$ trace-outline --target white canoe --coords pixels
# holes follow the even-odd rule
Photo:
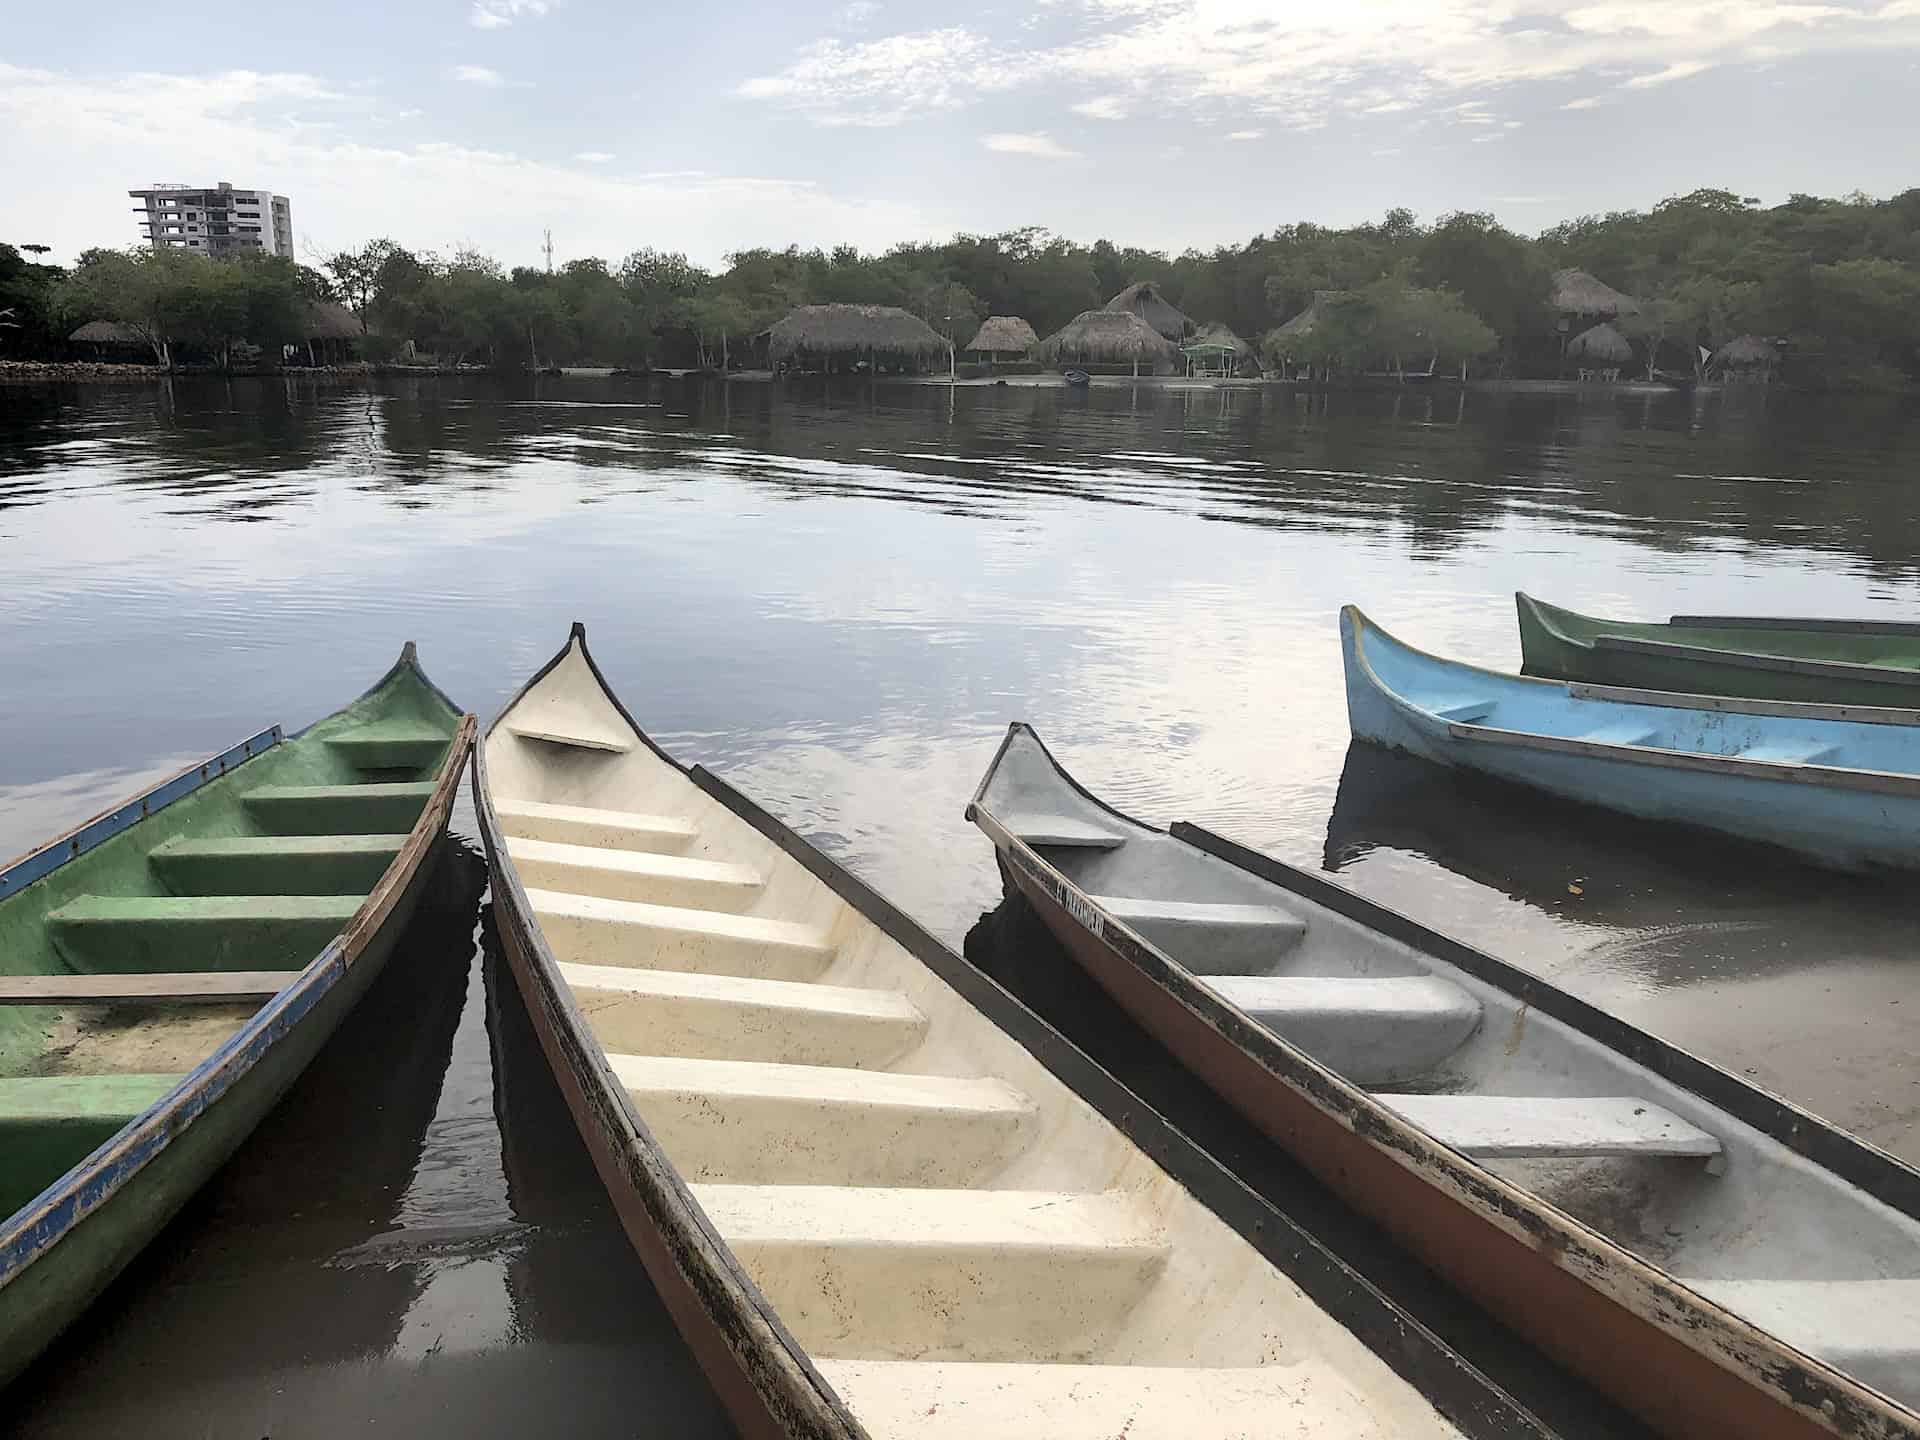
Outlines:
[[[558,1082],[637,1252],[733,1419],[750,1435],[965,1437],[1154,1437],[1542,1435],[1538,1421],[1245,1188],[981,973],[708,771],[682,768],[641,733],[598,675],[577,625],[567,645],[503,711],[476,756],[475,787],[502,945]]]

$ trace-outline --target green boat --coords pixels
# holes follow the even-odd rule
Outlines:
[[[475,727],[426,677],[409,643],[390,672],[361,698],[291,739],[275,725],[0,868],[0,1216],[0,1384],[12,1379],[85,1309],[241,1143],[297,1077],[379,972],[428,878]]]
[[[1920,707],[1920,625],[1866,620],[1749,617],[1677,616],[1666,622],[1624,622],[1581,615],[1518,593],[1516,597],[1525,675],[1628,688],[1785,701],[1906,708]]]

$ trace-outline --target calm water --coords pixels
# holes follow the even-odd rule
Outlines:
[[[1347,746],[1334,612],[1352,600],[1410,641],[1485,664],[1517,665],[1511,591],[1623,616],[1724,610],[1913,616],[1920,596],[1920,415],[1909,408],[1762,397],[1358,396],[1322,401],[1258,391],[711,387],[565,379],[528,386],[421,381],[367,389],[281,381],[0,390],[0,854],[17,851],[163,771],[274,720],[303,725],[375,679],[409,637],[439,684],[486,719],[582,618],[601,664],[639,719],[676,753],[719,769],[956,943],[1000,892],[989,845],[959,817],[1007,719],[1030,719],[1083,781],[1143,818],[1200,820],[1469,938],[1918,1160],[1920,998],[1909,998],[1914,906],[1907,885],[1830,878],[1778,857],[1518,797]],[[611,1225],[473,911],[479,876],[466,849],[391,973],[291,1100],[106,1303],[22,1388],[33,1435],[89,1434],[136,1415],[146,1434],[518,1433],[563,1402],[578,1433],[717,1433],[722,1428]]]

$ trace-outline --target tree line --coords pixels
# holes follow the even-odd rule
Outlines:
[[[38,260],[37,247],[0,245],[0,356],[59,353],[74,325],[104,318],[135,329],[163,364],[180,348],[230,363],[236,338],[266,349],[299,340],[314,300],[345,305],[363,330],[362,354],[386,360],[408,342],[448,363],[650,366],[738,364],[751,338],[799,304],[849,302],[903,306],[962,347],[986,314],[1023,315],[1042,336],[1140,280],[1199,322],[1222,322],[1263,349],[1269,362],[1355,368],[1479,358],[1512,374],[1553,370],[1566,329],[1547,301],[1554,269],[1574,266],[1639,299],[1640,314],[1621,322],[1647,365],[1694,366],[1701,353],[1744,333],[1766,337],[1795,363],[1797,380],[1836,386],[1894,386],[1920,379],[1920,188],[1885,200],[1795,195],[1779,206],[1710,188],[1666,200],[1648,210],[1579,217],[1528,238],[1481,213],[1458,212],[1424,225],[1403,208],[1356,227],[1287,224],[1244,243],[1174,255],[1101,241],[1085,246],[1036,227],[863,253],[853,247],[739,250],[710,272],[679,254],[641,248],[618,262],[578,258],[555,270],[512,267],[465,248],[443,256],[380,239],[307,265],[260,255],[213,261],[165,250],[88,250],[69,271]],[[1322,298],[1312,327],[1282,327]]]

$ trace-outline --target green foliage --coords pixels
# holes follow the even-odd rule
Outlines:
[[[450,363],[729,364],[754,336],[800,304],[837,302],[900,305],[961,345],[986,314],[1022,315],[1043,337],[1137,281],[1149,281],[1198,323],[1220,321],[1247,337],[1266,334],[1325,295],[1314,330],[1262,346],[1292,362],[1359,368],[1463,361],[1495,353],[1514,371],[1555,374],[1563,337],[1545,303],[1554,267],[1580,267],[1639,300],[1642,312],[1619,321],[1651,366],[1697,364],[1699,353],[1748,332],[1779,341],[1797,380],[1852,385],[1920,375],[1920,189],[1882,201],[1797,195],[1770,209],[1734,192],[1707,188],[1667,199],[1649,210],[1573,218],[1530,240],[1481,213],[1453,212],[1426,226],[1404,208],[1355,227],[1285,224],[1240,244],[1172,256],[1101,240],[1085,246],[1034,226],[864,254],[853,247],[740,250],[714,275],[676,254],[637,248],[615,267],[597,258],[507,273],[494,259],[465,250],[445,259],[382,239],[328,258],[317,271],[279,261],[242,270],[169,251],[91,252],[67,275],[0,245],[1,349],[11,353],[58,347],[63,328],[101,317],[134,326],[162,357],[176,341],[222,356],[240,335],[270,351],[292,323],[285,298],[336,299],[362,319],[365,354],[398,352],[408,341]]]
[[[38,245],[17,246],[0,242],[0,356],[47,354],[59,341],[58,318],[55,311],[55,293],[64,273],[59,267],[38,263],[37,257],[46,253],[47,247]]]

